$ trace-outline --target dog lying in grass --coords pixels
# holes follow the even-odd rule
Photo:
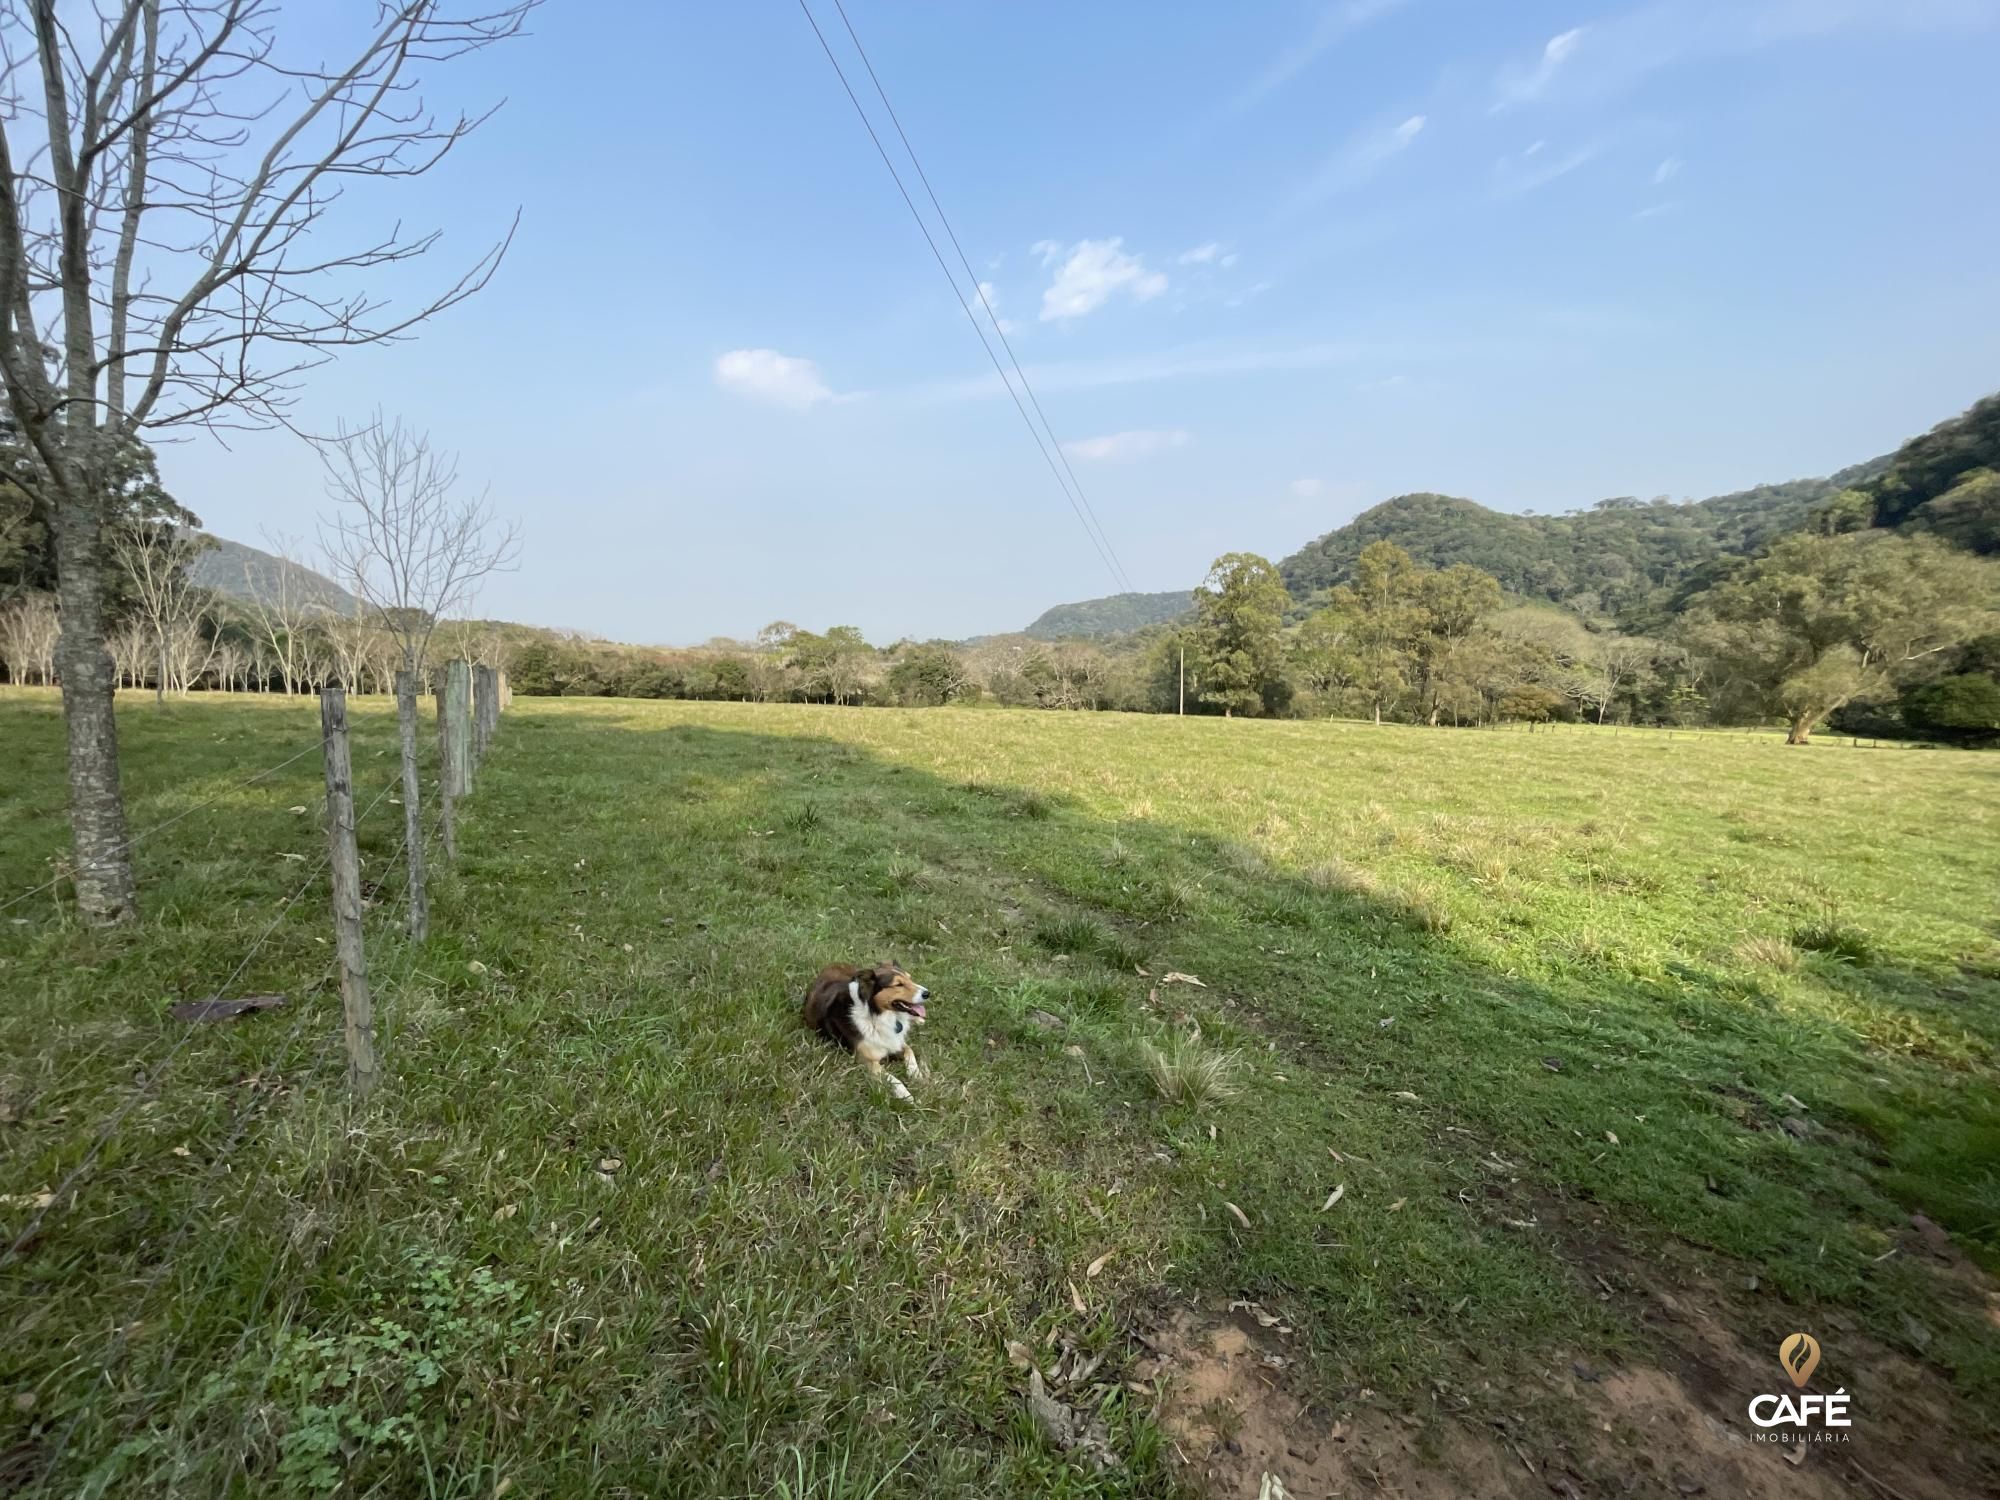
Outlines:
[[[822,969],[805,992],[803,1023],[857,1056],[872,1076],[887,1077],[894,1096],[905,1101],[912,1098],[903,1080],[883,1073],[883,1061],[901,1056],[908,1079],[916,1080],[921,1071],[910,1042],[915,1027],[925,1022],[929,991],[895,963],[883,963],[864,968],[834,963]]]

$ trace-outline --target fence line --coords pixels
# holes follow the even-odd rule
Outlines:
[[[351,982],[367,982],[356,833],[392,791],[402,786],[406,801],[421,788],[412,734],[401,734],[403,752],[397,772],[357,814],[352,811],[351,766],[342,689],[323,691],[321,748],[327,783],[328,839],[322,852],[213,991],[224,998],[324,871],[336,869],[333,891],[342,966],[350,1099],[360,1096],[372,1075],[373,1025],[366,1008],[353,1006]],[[441,712],[438,775],[440,803],[429,833],[442,834],[447,861],[455,851],[452,792],[470,793],[473,768],[483,759],[508,698],[503,676],[485,668],[476,680],[480,713],[473,715],[474,678],[462,662],[445,677],[462,692],[455,712]],[[140,1105],[155,1095],[195,1037],[199,1023],[190,1021],[122,1102],[109,1113],[80,1159],[61,1179],[0,1256],[0,1270],[14,1264],[52,1221],[59,1221],[76,1207],[103,1152]],[[107,1380],[127,1349],[132,1330],[176,1260],[176,1253],[203,1213],[189,1209],[140,1288],[133,1316],[115,1324],[92,1384]],[[386,875],[375,884],[380,899],[399,866],[403,877],[400,905],[411,909],[423,901],[422,855],[428,839],[418,806],[406,812],[401,836],[388,856]],[[283,1088],[280,1084],[240,1104],[207,1172],[212,1181],[226,1169],[238,1146],[268,1113]],[[121,851],[304,759],[316,747],[312,744],[123,841]],[[93,1404],[90,1390],[83,1393],[38,1478],[43,1483],[57,1472],[74,1434]],[[302,994],[297,1017],[272,1054],[278,1077],[316,1009]],[[276,1253],[230,1357],[233,1361],[255,1327],[283,1258]],[[57,885],[74,872],[66,871],[0,906],[3,912]],[[267,1152],[255,1170],[242,1200],[247,1207],[272,1162]],[[321,1040],[305,1076],[316,1072],[332,1042],[331,1034]],[[230,1257],[216,1256],[203,1296],[218,1281]],[[403,945],[413,953],[425,934],[414,921]],[[182,1351],[179,1340],[163,1356],[169,1368]],[[393,919],[398,904],[379,901]]]

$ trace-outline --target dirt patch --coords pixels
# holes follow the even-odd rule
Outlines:
[[[1390,1495],[1408,1500],[1483,1500],[1487,1497],[1713,1497],[1717,1500],[1951,1500],[1988,1491],[1987,1480],[1952,1455],[1947,1426],[1889,1435],[1874,1421],[1857,1424],[1853,1443],[1795,1445],[1757,1442],[1743,1409],[1749,1397],[1778,1385],[1776,1361],[1751,1375],[1733,1338],[1698,1352],[1669,1348],[1675,1367],[1625,1366],[1599,1371],[1583,1360],[1557,1356],[1543,1379],[1523,1385],[1511,1412],[1393,1411],[1367,1390],[1315,1394],[1289,1346],[1240,1305],[1230,1312],[1177,1308],[1141,1337],[1147,1351],[1130,1376],[1150,1389],[1182,1478],[1217,1500],[1258,1500],[1270,1475],[1293,1500]],[[1870,1384],[1886,1403],[1897,1386],[1930,1378],[1915,1366],[1883,1370]],[[1902,1414],[1912,1391],[1896,1392],[1893,1409]],[[1691,1343],[1704,1342],[1698,1320]]]
[[[1292,1500],[1326,1496],[1391,1495],[1416,1500],[1467,1500],[1468,1496],[1546,1495],[1516,1455],[1453,1424],[1402,1418],[1355,1401],[1337,1411],[1295,1392],[1289,1352],[1264,1334],[1247,1311],[1218,1315],[1183,1309],[1143,1338],[1150,1353],[1135,1366],[1133,1378],[1157,1391],[1156,1415],[1171,1441],[1182,1475],[1213,1496],[1257,1500],[1267,1475],[1276,1476]]]

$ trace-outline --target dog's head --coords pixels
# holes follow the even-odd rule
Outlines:
[[[931,992],[895,963],[881,963],[862,970],[856,977],[859,995],[878,1013],[900,1011],[919,1023],[926,1019],[926,1004]]]

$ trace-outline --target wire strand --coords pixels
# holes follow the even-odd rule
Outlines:
[[[63,1179],[4,1253],[0,1253],[0,1270],[13,1263],[53,1210],[100,1154],[107,1142],[140,1103],[149,1096],[199,1029],[191,1022],[138,1089],[115,1111],[78,1164]],[[331,860],[330,846],[299,885],[281,903],[277,915],[266,925],[215,991],[219,996],[233,984]],[[355,821],[357,828],[400,780],[389,782]]]
[[[805,0],[797,0],[800,7],[904,201],[975,332],[1061,490],[1114,582],[1129,592],[1129,586],[1104,543],[1100,542],[1082,505],[1068,487],[1038,428],[1034,424],[972,309],[959,291],[957,281],[867,114]]]
[[[1117,578],[1129,593],[1133,587],[1113,544],[1089,500],[1059,439],[1055,434],[982,283],[973,268],[868,55],[844,7],[843,0],[833,0],[837,11],[936,213],[1015,372],[1086,513],[1114,567]]]
[[[321,747],[321,742],[317,738],[298,752],[284,760],[226,788],[199,804],[129,836],[113,849],[112,853],[124,853],[144,839],[217,804],[226,797],[284,769]],[[107,868],[110,862],[103,858],[66,871],[0,905],[1,913],[85,871]]]

